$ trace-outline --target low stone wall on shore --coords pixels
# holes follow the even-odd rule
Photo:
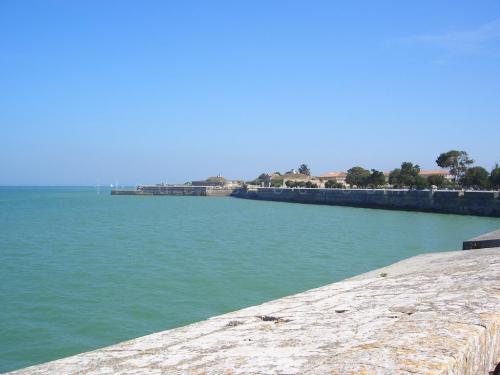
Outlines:
[[[498,192],[468,191],[455,191],[439,190],[435,191],[425,190],[401,190],[379,189],[319,189],[297,188],[256,188],[252,189],[241,189],[235,192],[234,196],[241,198],[274,201],[345,206],[371,208],[376,208],[457,214],[500,217],[500,200]]]
[[[222,188],[207,186],[174,185],[153,185],[149,186],[142,186],[134,190],[130,189],[119,189],[111,190],[111,195],[135,195],[158,196],[229,196],[235,193],[235,189],[229,188]]]

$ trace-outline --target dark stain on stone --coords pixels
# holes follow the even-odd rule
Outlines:
[[[272,316],[262,315],[263,316],[258,316],[256,317],[263,321],[273,321],[277,324],[280,323],[284,323],[292,321],[289,319],[285,319],[280,317],[276,317]]]
[[[338,313],[344,313],[348,311],[349,310],[343,309],[336,309],[335,312]]]
[[[236,320],[232,321],[231,320],[228,324],[227,322],[227,326],[232,327],[244,324],[245,323],[241,321],[237,321]]]
[[[396,313],[400,313],[405,314],[409,316],[416,312],[416,310],[415,306],[395,306],[390,309],[390,311]]]

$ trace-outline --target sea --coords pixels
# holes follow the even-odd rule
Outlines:
[[[175,328],[214,316],[335,282],[421,253],[459,250],[464,240],[499,228],[500,219],[479,217],[245,200],[228,197],[111,196],[109,189],[98,187],[0,187],[0,373],[91,350],[155,332]]]

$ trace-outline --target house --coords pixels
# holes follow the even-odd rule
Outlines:
[[[451,181],[453,178],[450,173],[446,170],[420,170],[419,175],[425,178],[427,178],[434,175],[439,175],[443,176],[446,180]],[[383,172],[385,177],[387,182],[389,179],[390,172]]]
[[[453,177],[447,170],[420,170],[419,175],[425,178],[432,176],[437,175],[443,176],[446,180],[450,181],[454,178]]]
[[[288,181],[301,182],[301,181],[305,182],[313,180],[312,179],[312,177],[308,175],[303,174],[296,172],[290,172],[285,174],[282,177],[284,181],[285,184],[287,180]]]
[[[329,172],[324,174],[323,174],[316,177],[321,183],[322,186],[324,186],[324,183],[330,180],[332,180],[336,182],[341,184],[346,185],[346,179],[347,173],[345,172]]]

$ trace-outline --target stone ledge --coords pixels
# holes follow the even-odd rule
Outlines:
[[[367,374],[488,374],[500,360],[500,248],[473,251],[424,254],[357,277],[213,318],[183,327],[150,335],[94,351],[20,370],[14,374],[126,374],[150,373],[154,374]]]
[[[500,229],[484,234],[463,242],[463,250],[468,250],[484,248],[500,247]]]

